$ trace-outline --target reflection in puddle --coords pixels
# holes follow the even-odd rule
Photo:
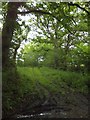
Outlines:
[[[39,115],[41,116],[46,115],[51,115],[51,113],[40,113]]]
[[[18,115],[17,118],[28,118],[33,117],[33,115]]]
[[[39,113],[41,114],[31,115],[18,115],[17,118],[29,118],[37,116],[40,116],[51,115],[51,113]]]

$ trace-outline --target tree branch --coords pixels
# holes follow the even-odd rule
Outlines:
[[[47,14],[51,15],[52,14],[46,11],[33,9],[31,10],[20,12],[17,13],[23,15],[31,13],[35,13],[38,14],[36,13],[41,14]]]
[[[31,13],[43,15],[42,14],[50,15],[56,19],[60,22],[62,23],[61,20],[62,19],[60,19],[55,15],[54,15],[51,13],[43,10],[39,10],[35,8],[34,9],[30,9],[27,5],[24,5],[24,6],[28,11],[19,12],[17,13],[23,15]],[[67,27],[66,29],[72,34],[73,34]],[[65,27],[65,26],[64,25],[64,27]]]
[[[90,14],[90,12],[84,8],[82,7],[78,4],[74,3],[74,5],[71,1],[69,4],[68,2],[68,5],[73,6],[75,6],[81,9],[87,13],[88,14]]]

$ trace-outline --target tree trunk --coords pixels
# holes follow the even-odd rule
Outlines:
[[[19,48],[21,43],[20,39],[19,42],[17,46],[15,47],[13,56],[13,60],[16,65],[16,59],[17,51]]]
[[[7,12],[4,25],[3,24],[2,35],[2,67],[6,69],[7,68],[10,66],[9,50],[11,42],[13,35],[14,30],[16,26],[17,13],[18,9],[18,7],[22,4],[19,2],[9,2],[7,8]]]
[[[90,72],[90,12],[89,12],[88,16],[87,20],[88,18],[88,55],[87,68],[88,72]]]

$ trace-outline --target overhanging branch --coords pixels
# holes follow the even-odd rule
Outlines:
[[[41,14],[47,14],[51,15],[52,14],[46,11],[33,9],[31,10],[20,12],[18,12],[18,14],[25,15],[26,14],[33,13],[36,14],[34,13],[38,14],[36,13]]]
[[[62,19],[60,19],[55,15],[52,14],[52,13],[42,10],[35,9],[31,9],[27,6],[23,6],[29,10],[20,12],[17,13],[23,15],[32,13],[36,14],[45,15],[43,14],[48,15],[50,15],[58,21],[62,23],[61,20]],[[67,27],[66,29],[72,34],[73,34]],[[63,25],[64,27],[66,26],[64,25]]]
[[[90,14],[90,12],[84,8],[82,7],[78,4],[74,3],[74,5],[71,1],[69,4],[68,2],[68,5],[73,6],[75,6],[81,9],[87,13],[88,14]]]

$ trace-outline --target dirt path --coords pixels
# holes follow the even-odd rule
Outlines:
[[[62,94],[58,92],[54,94],[53,94],[49,91],[48,87],[44,86],[37,82],[36,83],[37,89],[40,94],[39,98],[35,100],[29,101],[31,98],[30,99],[28,95],[27,103],[24,102],[22,105],[23,106],[19,113],[17,114],[18,118],[24,118],[26,116],[30,118],[32,117],[39,118],[37,117],[42,118],[88,118],[88,101],[86,97],[80,93],[74,93],[70,91],[70,89],[67,91],[65,95],[60,95]]]

